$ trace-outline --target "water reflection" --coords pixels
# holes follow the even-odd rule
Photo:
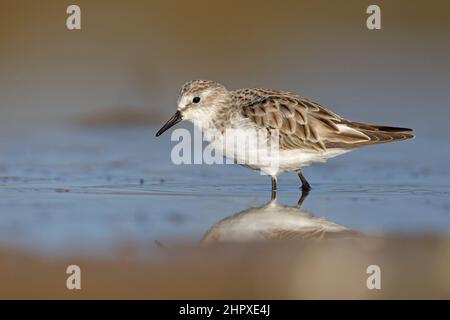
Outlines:
[[[316,217],[311,213],[301,209],[301,205],[308,195],[308,192],[303,192],[296,206],[291,207],[280,204],[277,200],[276,193],[272,194],[272,199],[267,203],[258,207],[253,207],[237,213],[231,216],[227,217],[213,225],[202,238],[202,243],[235,242],[262,241],[271,240],[317,239],[332,237],[350,237],[360,235],[360,233],[356,231],[335,223],[324,218]]]

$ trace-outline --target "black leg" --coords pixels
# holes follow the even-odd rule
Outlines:
[[[297,173],[302,183],[302,191],[309,192],[311,190],[311,186],[310,185],[299,169],[297,172]]]
[[[271,200],[275,200],[276,198],[277,188],[277,184],[276,177],[272,177],[274,176],[270,177],[272,178],[272,187]]]
[[[309,194],[309,190],[306,190],[302,188],[302,193],[300,199],[299,199],[297,204],[297,208],[300,208],[306,198]]]

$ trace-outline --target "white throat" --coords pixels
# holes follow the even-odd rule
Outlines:
[[[201,130],[206,134],[211,131],[215,131],[216,127],[214,121],[216,113],[216,108],[212,107],[211,108],[193,109],[188,109],[183,112],[183,118],[188,121],[194,124],[197,128]]]

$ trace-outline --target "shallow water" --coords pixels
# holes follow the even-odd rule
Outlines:
[[[0,246],[18,247],[49,254],[81,252],[85,254],[106,254],[125,244],[134,244],[155,247],[154,241],[158,240],[164,243],[188,240],[200,240],[207,231],[220,220],[253,207],[261,206],[270,200],[270,178],[236,165],[173,165],[170,160],[170,151],[175,142],[170,142],[170,133],[157,138],[153,137],[158,128],[110,129],[51,128],[43,130],[4,135],[0,141]],[[332,159],[326,164],[315,165],[303,171],[314,188],[300,208],[316,216],[364,233],[450,233],[450,151],[445,140],[433,140],[424,134],[411,141],[369,147]],[[294,207],[300,195],[298,177],[292,173],[282,175],[279,180],[278,203]]]

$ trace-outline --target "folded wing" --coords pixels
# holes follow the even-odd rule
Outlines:
[[[263,129],[278,130],[280,149],[285,150],[302,148],[319,151],[324,151],[329,148],[345,148],[349,149],[366,145],[409,139],[415,137],[410,133],[412,129],[373,125],[349,121],[318,104],[293,94],[261,89],[252,89],[251,92],[242,93],[236,92],[237,95],[246,96],[247,100],[240,97],[239,101],[244,101],[241,106],[242,115]]]

